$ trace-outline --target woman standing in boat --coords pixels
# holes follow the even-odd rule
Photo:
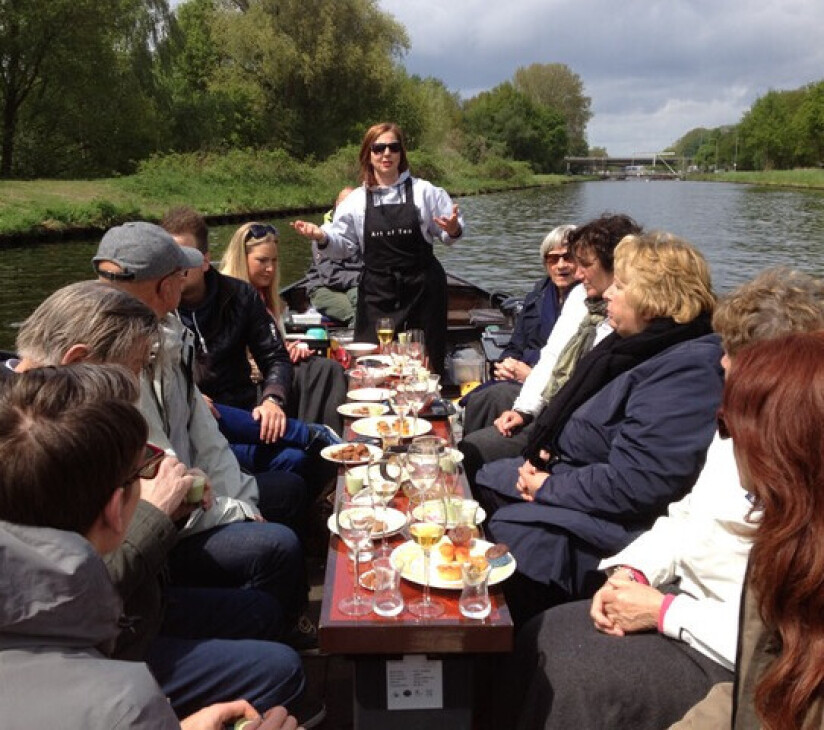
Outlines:
[[[458,207],[444,190],[410,175],[402,129],[393,123],[381,123],[371,127],[365,135],[359,155],[362,186],[349,195],[337,209],[332,223],[321,226],[300,220],[292,224],[297,232],[317,242],[318,249],[333,259],[346,258],[359,248],[363,251],[364,269],[359,288],[355,330],[356,340],[377,342],[375,323],[379,317],[392,317],[396,329],[422,328],[425,332],[430,368],[436,372],[442,372],[446,345],[447,315],[446,273],[434,254],[433,245],[436,237],[449,246],[463,235],[463,223]]]

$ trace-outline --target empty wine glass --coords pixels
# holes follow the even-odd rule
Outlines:
[[[364,489],[356,495],[350,495],[347,490],[341,490],[336,499],[335,516],[339,536],[354,553],[354,579],[352,595],[343,598],[338,604],[339,610],[346,615],[359,616],[368,614],[372,608],[372,598],[363,595],[360,589],[360,552],[371,545],[371,538],[375,520],[375,509],[370,499],[364,499]]]
[[[388,352],[389,346],[392,341],[394,334],[394,320],[390,317],[383,317],[376,320],[376,332],[380,346],[380,352],[384,354]]]
[[[439,485],[439,450],[432,444],[419,444],[411,443],[407,453],[406,462],[409,477],[421,498],[419,505],[410,509],[408,534],[423,550],[423,593],[421,598],[410,602],[408,608],[411,613],[422,618],[435,618],[445,612],[442,602],[431,600],[430,591],[431,550],[443,538],[447,524],[447,510],[443,488]]]
[[[426,400],[429,392],[429,384],[428,377],[423,380],[413,375],[406,383],[406,393],[414,418],[411,435],[414,437],[418,432],[418,415]]]
[[[374,553],[380,557],[387,557],[393,552],[386,539],[386,534],[390,526],[388,506],[398,491],[401,475],[400,463],[397,455],[389,455],[372,462],[369,466],[367,472],[368,485],[376,501],[380,504],[382,509],[377,514],[381,537],[380,545]]]
[[[424,331],[421,329],[412,329],[408,331],[409,341],[407,348],[407,353],[414,370],[414,368],[423,366],[425,359],[425,344]]]

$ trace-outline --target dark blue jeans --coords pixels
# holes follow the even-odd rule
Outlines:
[[[215,403],[214,406],[220,415],[217,422],[220,430],[230,444],[242,468],[253,474],[266,471],[289,471],[302,474],[308,457],[305,449],[312,437],[306,424],[296,419],[287,419],[286,431],[278,441],[272,444],[265,444],[260,441],[260,423],[254,420],[250,411],[230,406]]]
[[[250,590],[267,594],[276,602],[277,611],[272,610],[272,626],[265,638],[281,633],[291,627],[303,608],[307,597],[307,588],[302,548],[296,534],[286,526],[270,522],[264,523],[247,521],[228,524],[183,538],[169,553],[170,586],[193,588],[234,588]]]
[[[294,701],[304,688],[304,677],[300,658],[292,648],[274,641],[283,627],[282,610],[276,599],[266,592],[252,589],[220,588],[192,588],[171,586],[167,591],[167,605],[161,632],[151,645],[146,661],[179,717],[184,717],[208,705],[241,698],[247,700],[261,713],[272,706]]]

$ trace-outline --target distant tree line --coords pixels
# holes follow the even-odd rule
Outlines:
[[[770,91],[755,102],[737,124],[710,129],[701,128],[693,129],[677,141],[672,148],[677,154],[692,158],[694,163],[703,169],[769,170],[824,166],[824,80],[790,91]]]
[[[235,149],[279,149],[300,160],[325,159],[339,149],[358,142],[367,126],[382,119],[397,121],[407,132],[411,147],[435,151],[448,147],[477,164],[500,157],[527,161],[536,172],[561,171],[563,155],[585,153],[590,101],[577,74],[562,64],[537,64],[517,70],[512,80],[464,102],[438,79],[408,75],[400,63],[409,43],[405,29],[374,0],[188,0],[172,11],[167,0],[1,0],[0,9],[0,178],[78,178],[128,174],[149,157],[171,153],[212,153]]]

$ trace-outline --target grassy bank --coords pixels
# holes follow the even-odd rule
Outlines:
[[[824,169],[814,168],[806,169],[778,170],[758,172],[752,171],[721,172],[697,176],[690,175],[688,179],[694,179],[719,182],[728,182],[799,188],[824,189]]]
[[[281,150],[255,151],[234,150],[224,154],[174,155],[153,158],[141,164],[137,173],[131,176],[90,181],[0,181],[0,240],[54,237],[105,229],[120,222],[137,219],[156,220],[171,206],[188,204],[214,220],[253,213],[285,215],[328,208],[340,189],[357,179],[357,148],[349,147],[321,163],[296,161]],[[458,196],[538,185],[559,184],[569,179],[564,176],[534,175],[526,164],[491,157],[475,165],[451,150],[436,153],[418,150],[410,154],[411,168],[416,175],[430,180]]]

